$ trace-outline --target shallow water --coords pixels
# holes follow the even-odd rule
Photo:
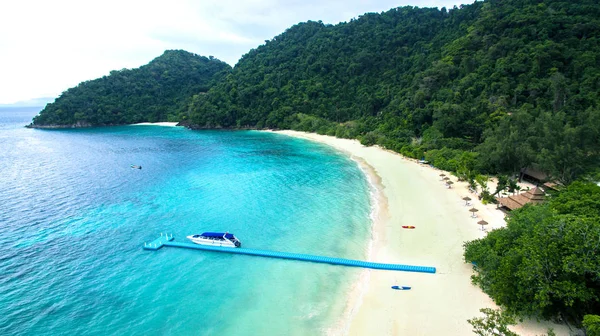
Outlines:
[[[137,126],[68,130],[33,130],[23,128],[37,110],[0,110],[0,333],[4,335],[46,334],[125,335],[141,334],[182,335],[244,335],[321,334],[332,327],[344,312],[346,295],[361,270],[327,265],[167,248],[155,252],[143,251],[141,246],[164,232],[172,233],[177,241],[185,241],[185,235],[207,231],[227,231],[235,233],[245,247],[360,259],[365,259],[370,227],[370,201],[367,181],[355,163],[328,147],[307,141],[274,134],[251,131],[192,131],[181,128],[150,126]],[[142,165],[142,170],[129,168],[131,164]]]

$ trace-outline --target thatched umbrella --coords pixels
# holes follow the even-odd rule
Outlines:
[[[439,175],[442,179],[443,181],[443,179],[446,175],[443,173]]]
[[[487,223],[489,222],[484,221],[486,220],[482,220],[477,223],[478,224],[482,226],[482,231],[485,231],[484,226],[489,224]]]
[[[479,210],[475,208],[472,208],[468,211],[472,212],[472,217],[474,218],[476,217],[475,213],[479,211]]]
[[[442,179],[446,181],[450,180],[450,178],[446,176],[447,177],[445,177]]]
[[[449,188],[451,188],[451,185],[455,182],[449,181],[447,181],[446,184],[448,187]]]
[[[469,202],[470,200],[471,202],[471,198],[467,196],[462,198],[465,202],[465,206],[467,206]]]

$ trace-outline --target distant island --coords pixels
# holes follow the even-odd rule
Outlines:
[[[180,50],[171,50],[138,69],[114,71],[107,76],[86,82],[68,90],[34,117],[31,128],[75,127],[173,121],[193,129],[289,129],[360,140],[363,145],[377,145],[453,173],[461,180],[475,186],[488,182],[486,174],[498,175],[498,190],[480,194],[483,202],[495,202],[495,194],[515,184],[515,179],[527,171],[538,171],[539,183],[551,182],[558,189],[565,188],[562,195],[544,206],[526,206],[509,220],[508,229],[466,245],[466,259],[479,265],[475,282],[511,313],[556,319],[586,326],[600,325],[600,317],[586,314],[598,313],[600,298],[598,265],[581,256],[589,251],[600,216],[597,203],[598,187],[577,180],[600,180],[600,3],[595,0],[488,0],[449,9],[402,7],[379,13],[368,13],[347,22],[331,25],[310,21],[297,24],[243,56],[234,68],[214,58],[203,57]],[[533,249],[530,240],[544,232],[556,232],[562,245],[581,248],[556,262],[563,271],[546,273],[544,287],[502,282],[508,273],[528,278],[523,259],[541,261],[530,269],[543,267],[551,240],[537,240],[536,258],[526,257]],[[567,228],[591,231],[584,241],[574,234],[572,245],[562,236]],[[513,256],[502,254],[509,248],[503,243],[511,242]],[[528,286],[531,291],[517,291]],[[509,262],[511,268],[500,268]]]
[[[43,107],[47,105],[49,103],[55,100],[55,97],[41,97],[39,98],[35,98],[23,101],[19,101],[14,103],[8,104],[0,104],[0,108],[10,108],[31,107]]]

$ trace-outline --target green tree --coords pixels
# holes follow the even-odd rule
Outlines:
[[[600,336],[600,316],[596,315],[585,315],[583,321],[583,325],[586,331],[587,336]]]
[[[497,184],[496,189],[492,195],[497,195],[509,187],[509,178],[505,175],[499,175]]]
[[[500,310],[495,310],[488,308],[484,308],[479,310],[486,316],[470,319],[468,321],[473,327],[473,331],[476,335],[485,336],[519,336],[510,330],[508,326],[516,324],[516,318],[509,314],[505,313]]]

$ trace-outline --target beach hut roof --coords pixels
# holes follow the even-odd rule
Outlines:
[[[536,187],[531,190],[530,190],[532,195],[537,196],[543,196],[541,197],[545,196],[545,194],[541,189]]]
[[[546,192],[548,189],[555,190],[559,190],[561,186],[561,185],[555,182],[547,182],[543,184],[543,187]]]
[[[505,197],[501,197],[497,198],[498,202],[503,206],[511,210],[514,210],[522,207],[526,204],[530,203],[537,204],[543,202],[545,198],[544,192],[539,188],[534,188],[524,193],[518,195]]]

